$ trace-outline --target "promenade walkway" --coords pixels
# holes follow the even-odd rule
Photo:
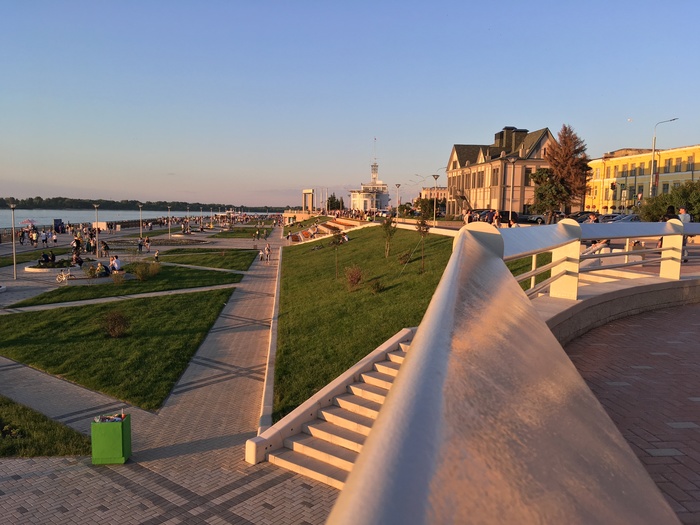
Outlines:
[[[0,357],[0,393],[36,409],[85,433],[94,415],[126,408],[133,418],[133,457],[126,465],[94,467],[88,457],[13,459],[0,459],[0,515],[3,523],[188,523],[323,524],[337,496],[336,490],[265,463],[253,467],[243,461],[245,440],[257,433],[280,245],[285,242],[276,235],[269,238],[275,256],[269,264],[256,261],[235,289],[223,312],[163,407],[156,413],[143,411]],[[568,354],[685,524],[700,523],[700,343],[696,340],[700,321],[700,304],[646,313],[612,322],[566,345]],[[0,269],[0,284],[8,284],[9,291],[0,295],[0,307],[55,286],[52,278],[21,275],[21,282],[12,282],[12,267]],[[251,239],[216,241],[216,247],[252,247]],[[698,271],[693,263],[683,267],[683,273]]]
[[[256,260],[234,291],[218,319],[162,408],[154,414],[0,357],[0,393],[87,434],[92,416],[125,408],[132,416],[133,454],[128,464],[115,466],[93,466],[89,457],[14,459],[0,459],[0,513],[3,523],[167,523],[323,523],[338,491],[266,464],[252,466],[244,462],[244,442],[257,433],[276,283],[279,248],[285,241],[276,236],[268,238],[274,252],[270,264]],[[12,281],[12,267],[0,268],[0,283],[8,286],[8,291],[0,295],[0,307],[56,286],[52,276],[18,274],[19,282]],[[213,246],[224,248],[253,248],[251,239],[213,240]]]

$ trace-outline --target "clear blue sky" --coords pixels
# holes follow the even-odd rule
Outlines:
[[[0,0],[0,195],[215,202],[251,205],[299,205],[303,188],[329,188],[339,197],[368,180],[374,156],[379,161],[379,178],[391,185],[402,183],[402,200],[419,192],[420,182],[446,165],[453,143],[492,143],[494,133],[509,125],[532,130],[549,127],[555,135],[566,122],[585,140],[591,157],[622,147],[650,147],[655,123],[676,116],[680,120],[657,127],[657,147],[666,148],[700,143],[700,71],[698,67],[700,4],[697,0],[576,2],[366,1],[162,0],[80,1]],[[442,169],[439,184],[447,184]]]

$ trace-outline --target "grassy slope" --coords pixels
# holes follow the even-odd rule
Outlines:
[[[392,256],[384,259],[384,241],[381,228],[373,227],[350,233],[351,241],[336,249],[328,245],[328,240],[284,248],[275,385],[275,415],[280,418],[400,329],[419,324],[451,253],[452,238],[431,235],[425,241],[425,272],[421,273],[419,238],[418,232],[398,230],[392,244]],[[356,290],[348,291],[343,269],[354,265],[360,266],[365,274],[364,283]],[[405,268],[399,263],[397,255],[417,249]],[[382,291],[375,293],[373,282],[378,282]],[[326,244],[323,249],[313,250],[314,245]],[[336,279],[336,253],[340,278]]]

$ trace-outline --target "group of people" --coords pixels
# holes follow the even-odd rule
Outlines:
[[[119,272],[121,269],[121,262],[118,257],[118,255],[113,255],[115,256],[110,256],[110,261],[108,266],[104,266],[101,261],[98,261],[96,269],[96,277],[103,277],[111,275],[114,272]]]

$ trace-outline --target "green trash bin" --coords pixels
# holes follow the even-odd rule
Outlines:
[[[111,418],[106,418],[100,417],[98,421],[92,421],[91,426],[92,454],[92,464],[124,464],[131,454],[131,430],[130,415],[127,413],[121,421],[108,420]]]

